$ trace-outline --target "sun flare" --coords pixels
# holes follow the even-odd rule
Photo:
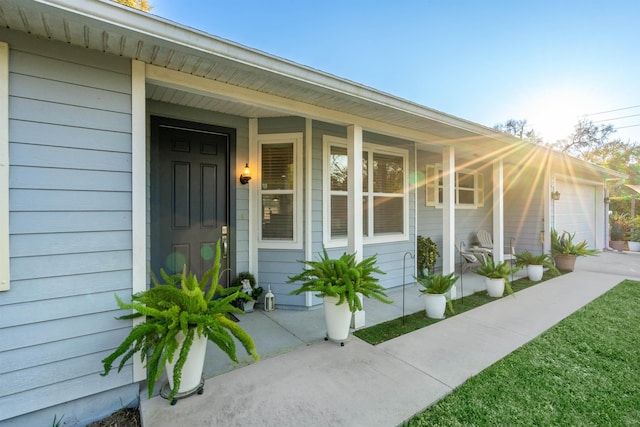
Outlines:
[[[526,117],[530,129],[534,129],[547,142],[552,143],[558,140],[566,138],[573,132],[574,127],[587,111],[588,112],[593,101],[587,94],[566,89],[559,89],[541,93],[529,106],[529,111]]]

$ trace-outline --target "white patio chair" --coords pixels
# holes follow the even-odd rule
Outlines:
[[[462,259],[461,270],[461,274],[465,273],[466,271],[473,270],[481,265],[480,258],[478,258],[484,255],[479,254],[468,251],[464,248],[464,242],[456,242],[455,246],[460,254]]]
[[[492,249],[493,247],[492,237],[490,233],[485,230],[479,230],[477,233],[477,238],[479,243],[481,247],[489,249]]]
[[[492,256],[493,243],[491,234],[485,230],[479,230],[477,233],[477,238],[482,249],[482,252],[484,252],[491,256]],[[515,260],[515,248],[512,246],[509,247],[510,251],[504,253],[504,261],[511,261]]]

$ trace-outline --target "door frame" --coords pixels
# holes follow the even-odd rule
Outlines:
[[[159,135],[158,128],[162,125],[176,127],[188,130],[223,133],[229,135],[229,141],[227,149],[226,167],[228,172],[226,193],[227,205],[227,218],[229,246],[228,261],[228,269],[223,273],[227,275],[227,283],[230,283],[230,272],[235,268],[237,243],[236,228],[236,218],[233,214],[236,210],[236,188],[235,184],[236,170],[236,156],[237,134],[236,129],[218,125],[172,118],[160,115],[150,114],[150,146],[149,151],[150,155],[149,172],[150,181],[148,187],[150,196],[149,205],[149,216],[151,220],[151,210],[153,203],[158,197],[158,188],[150,184],[159,179],[159,172],[157,166],[159,162]],[[148,265],[151,266],[151,254],[155,243],[157,245],[158,225],[151,222],[149,226],[149,253]]]

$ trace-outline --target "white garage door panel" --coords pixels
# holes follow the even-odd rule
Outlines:
[[[575,234],[574,242],[580,242],[584,240],[588,242],[590,248],[595,248],[595,238],[596,228],[595,224],[596,216],[595,212],[596,206],[595,200],[596,190],[594,186],[590,185],[581,185],[558,181],[556,184],[557,188],[560,193],[560,200],[554,202],[555,206],[555,228],[560,233],[565,230]]]

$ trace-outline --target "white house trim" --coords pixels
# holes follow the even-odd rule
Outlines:
[[[9,117],[9,45],[0,41],[0,291],[6,291],[10,289],[10,265],[9,230]]]
[[[347,148],[348,190],[347,200],[348,224],[347,230],[348,252],[354,253],[357,261],[363,260],[363,241],[364,243],[362,218],[363,216],[363,207],[362,203],[363,195],[362,189],[363,181],[362,173],[363,133],[362,127],[358,125],[349,125],[347,128]],[[352,320],[352,327],[357,328],[365,326],[365,315],[364,304],[361,309],[353,313]],[[359,297],[362,303],[362,296]]]
[[[443,147],[442,154],[443,192],[442,214],[443,224],[443,249],[442,254],[443,270],[443,274],[448,274],[455,271],[455,243],[455,225],[455,194],[454,196],[456,171],[455,158],[455,150],[453,146]]]
[[[146,110],[145,87],[145,65],[142,61],[131,60],[131,118],[132,128],[131,132],[132,182],[131,194],[132,200],[132,292],[137,293],[146,290],[146,268],[147,264],[146,253],[147,244],[146,237],[146,225],[147,203],[146,190],[147,186],[146,179]],[[133,357],[133,381],[143,381],[146,377],[146,370],[139,357]],[[143,323],[143,318],[133,319],[133,325]]]
[[[304,214],[305,222],[304,244],[305,252],[305,259],[310,261],[313,257],[313,214],[312,216],[313,208],[313,145],[313,121],[307,117],[305,120],[305,133],[304,137],[305,163],[305,210]],[[309,307],[313,305],[313,293],[308,291],[305,295],[305,306]]]
[[[363,226],[362,221],[363,211],[362,200],[363,196],[362,189],[362,173],[363,131],[362,127],[357,125],[350,125],[347,129],[347,159],[349,179],[348,184],[347,208],[348,214],[348,229],[347,233],[348,249],[350,253],[356,253],[356,259],[359,261],[363,259]]]
[[[257,173],[258,189],[262,187],[262,172],[260,163],[262,156],[261,144],[278,143],[292,143],[294,151],[294,187],[292,192],[293,196],[295,210],[293,220],[293,240],[283,241],[262,239],[262,229],[260,222],[256,222],[257,231],[257,247],[268,249],[303,249],[303,209],[304,205],[302,200],[304,196],[303,165],[303,134],[299,132],[294,133],[266,134],[258,134],[257,139],[258,162]],[[255,195],[256,203],[255,217],[257,221],[261,221],[262,212],[261,203],[259,199],[261,192],[257,190]]]
[[[249,271],[254,272],[256,280],[259,284],[258,249],[257,245],[259,225],[260,218],[258,214],[258,207],[256,185],[249,185],[249,210],[248,214],[249,222],[249,240],[248,257]],[[256,159],[254,164],[249,160],[249,165],[252,170],[257,171],[258,147],[258,118],[249,118],[248,123],[249,159]]]
[[[503,159],[498,159],[493,162],[493,255],[496,262],[500,262],[504,261],[504,202],[503,193],[504,195],[503,163]]]

